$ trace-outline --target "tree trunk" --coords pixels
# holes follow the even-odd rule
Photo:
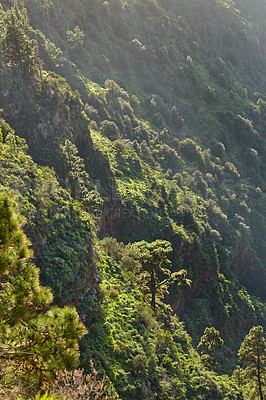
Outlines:
[[[156,286],[155,277],[155,273],[153,270],[151,273],[151,292],[152,298],[151,303],[151,307],[155,313],[156,302],[155,298],[156,292]]]
[[[261,379],[261,371],[260,358],[258,354],[257,360],[257,364],[258,378],[259,394],[260,400],[263,400],[262,386]]]

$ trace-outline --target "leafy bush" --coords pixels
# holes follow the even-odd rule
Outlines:
[[[115,140],[113,144],[118,153],[123,154],[126,152],[126,147],[123,141],[116,139],[118,140]]]
[[[112,141],[113,141],[120,138],[120,133],[119,129],[116,124],[112,121],[104,120],[101,124],[100,129],[101,133],[105,136]]]
[[[73,31],[69,30],[66,33],[67,39],[70,44],[74,47],[80,46],[78,47],[81,47],[82,46],[84,42],[85,36],[84,32],[80,29],[78,25],[74,28],[74,30]]]
[[[195,163],[199,165],[202,164],[201,150],[200,148],[192,139],[188,138],[180,142],[179,143],[179,149],[182,154],[190,161]]]

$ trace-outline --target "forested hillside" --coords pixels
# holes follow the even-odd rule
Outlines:
[[[0,3],[0,192],[0,311],[0,355],[6,367],[0,371],[0,390],[4,399],[20,397],[25,400],[46,389],[53,398],[91,399],[96,390],[100,399],[174,399],[264,399],[265,351],[266,247],[266,190],[265,171],[266,141],[266,21],[266,4],[264,0],[247,1],[199,0],[112,0],[103,2],[98,0],[25,0],[17,3],[7,0]],[[84,368],[84,381],[77,372],[60,372],[78,367]],[[74,345],[71,360],[66,357],[70,343]],[[13,299],[9,307],[15,315],[8,318],[8,297]],[[61,318],[62,332],[52,318]],[[80,338],[80,359],[76,345]],[[249,361],[253,358],[260,361],[256,365]],[[55,306],[50,306],[53,297]]]

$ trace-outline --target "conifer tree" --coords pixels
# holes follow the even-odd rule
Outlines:
[[[70,192],[73,198],[80,200],[83,196],[83,192],[87,191],[87,186],[89,183],[89,175],[85,170],[85,166],[83,161],[81,157],[79,157],[77,147],[70,140],[66,139],[65,144],[61,146],[62,156],[62,165],[61,174],[65,182],[66,187]]]
[[[1,42],[3,37],[4,30],[4,26],[3,21],[4,13],[1,2],[0,5],[0,44],[1,46]]]
[[[29,247],[30,243],[22,229],[24,221],[17,211],[15,203],[11,200],[7,194],[0,193],[0,360],[2,368],[0,372],[0,380],[2,384],[31,383],[37,387],[51,378],[56,370],[68,369],[77,365],[79,354],[78,339],[85,334],[85,326],[79,322],[79,317],[75,309],[71,307],[58,308],[54,306],[50,307],[53,297],[49,288],[42,287],[39,282],[39,271],[31,261],[33,254]]]
[[[207,327],[204,332],[203,336],[202,336],[198,345],[197,348],[201,353],[201,359],[204,365],[210,369],[214,369],[217,365],[217,361],[215,355],[217,351],[221,349],[223,345],[223,341],[220,336],[219,331],[212,327],[209,328]]]
[[[84,163],[82,158],[78,154],[78,150],[76,146],[70,140],[66,139],[65,144],[61,146],[62,160],[61,175],[64,181],[64,185],[70,192],[71,196],[75,199],[81,201],[92,213],[98,214],[100,208],[102,204],[102,201],[98,192],[93,186],[90,181],[88,172],[87,174]]]
[[[3,54],[7,62],[19,66],[24,76],[29,76],[40,67],[40,60],[38,54],[38,49],[37,42],[29,37],[29,35],[32,29],[29,24],[28,18],[26,14],[21,12],[17,6],[15,6],[5,12],[2,11],[2,27],[0,33],[0,41]],[[0,19],[1,17],[1,9],[0,11]]]
[[[266,342],[264,336],[263,328],[261,326],[257,326],[251,328],[248,334],[244,339],[239,350],[238,355],[241,362],[245,368],[243,374],[245,381],[253,387],[257,391],[260,400],[264,399],[263,391],[263,387],[265,387],[266,381]]]
[[[128,250],[133,252],[135,258],[140,261],[142,266],[141,281],[144,290],[149,289],[151,296],[151,307],[155,312],[156,308],[156,298],[157,298],[166,294],[170,285],[175,282],[179,285],[185,286],[189,286],[191,282],[190,280],[186,279],[186,270],[182,270],[172,273],[169,268],[172,266],[171,261],[167,258],[172,251],[172,247],[170,242],[163,240],[157,240],[151,243],[145,242],[147,241],[136,242],[127,246]],[[159,279],[159,275],[164,275],[165,279]]]

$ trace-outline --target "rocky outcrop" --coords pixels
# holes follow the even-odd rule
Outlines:
[[[234,271],[237,275],[241,284],[243,284],[249,291],[257,296],[261,297],[265,302],[266,298],[266,294],[264,289],[264,285],[266,280],[266,271],[248,242],[244,238],[239,240],[236,247],[228,266],[230,270]]]

